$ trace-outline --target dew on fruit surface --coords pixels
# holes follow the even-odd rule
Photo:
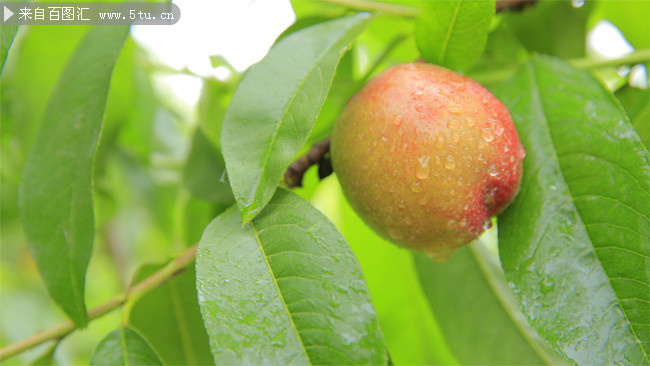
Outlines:
[[[393,185],[392,184],[389,188],[389,192],[393,193],[395,190],[395,186]]]
[[[455,248],[451,247],[449,248],[430,248],[426,250],[426,252],[431,259],[438,263],[444,263],[448,261],[451,257],[453,254],[455,250]]]
[[[387,142],[388,140],[386,136],[382,136],[382,141]]]
[[[375,147],[377,146],[377,140],[375,140],[374,142],[373,140],[372,146]]]
[[[419,158],[418,157],[419,165],[417,166],[416,173],[416,177],[423,180],[429,178],[430,174],[429,156],[423,156]]]
[[[448,112],[454,115],[459,115],[464,113],[463,107],[455,105],[452,105],[447,108]]]
[[[524,147],[522,146],[520,146],[518,153],[520,159],[522,159],[526,157],[526,151]]]
[[[460,140],[460,134],[458,130],[452,132],[451,137],[453,142],[458,143]]]
[[[405,221],[405,223],[409,226],[413,224],[413,221],[411,217],[410,216],[406,216]]]
[[[436,133],[434,146],[435,146],[436,149],[441,150],[445,145],[445,141],[443,133],[439,131],[439,132]]]
[[[419,98],[423,95],[423,91],[419,90],[412,92],[411,95],[412,99],[421,99]]]
[[[463,218],[460,223],[461,227],[463,228],[467,227],[468,224],[467,219]]]
[[[447,227],[452,228],[454,228],[456,223],[456,220],[452,219],[449,219],[447,222]]]
[[[504,152],[508,152],[510,151],[510,147],[508,143],[506,142],[504,146]]]
[[[402,239],[403,237],[403,233],[396,228],[391,226],[388,227],[388,232],[391,237],[396,240]]]
[[[456,167],[456,160],[452,155],[448,155],[445,162],[445,168],[450,170]]]
[[[450,119],[452,120],[448,121],[447,126],[449,129],[455,129],[459,127],[460,125],[460,124],[459,120],[455,119]]]
[[[475,123],[474,119],[472,117],[468,117],[466,120],[467,125],[471,128],[474,127]]]
[[[483,149],[485,146],[485,141],[484,141],[481,139],[478,140],[478,145],[479,149]]]
[[[417,199],[417,201],[418,205],[423,206],[425,206],[428,202],[428,200],[426,196],[422,196]]]
[[[479,161],[484,161],[485,158],[483,153],[479,153],[478,158]]]
[[[493,131],[490,127],[482,129],[482,136],[481,134],[482,139],[486,142],[490,142],[494,140],[495,136]]]
[[[399,127],[401,124],[403,119],[401,115],[397,115],[393,120],[393,124],[397,127]]]
[[[416,181],[412,183],[411,188],[410,188],[412,192],[417,193],[421,192],[422,188],[422,187],[419,181]]]
[[[494,177],[495,175],[496,177],[499,173],[499,171],[495,164],[491,164],[488,169],[489,174]]]
[[[398,207],[403,209],[404,207],[405,209],[405,205],[403,200],[402,200],[398,203]]]
[[[458,185],[462,187],[464,185],[464,181],[463,177],[459,177],[457,181]]]
[[[515,159],[515,157],[511,155],[509,159],[511,163],[514,163]]]
[[[451,189],[449,193],[450,193],[451,196],[455,196],[456,192],[455,189]]]
[[[469,204],[465,204],[463,208],[465,212],[466,211],[469,209]]]
[[[422,110],[422,105],[423,104],[420,103],[416,104],[415,109],[419,112],[423,111]]]
[[[483,228],[486,230],[490,230],[488,229],[492,228],[492,224],[491,220],[488,220],[483,223]]]

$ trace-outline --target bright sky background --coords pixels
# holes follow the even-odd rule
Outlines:
[[[289,0],[217,0],[209,1],[187,0],[174,0],[181,10],[181,18],[177,24],[170,26],[134,26],[132,34],[137,41],[152,53],[158,61],[179,70],[186,67],[195,74],[205,76],[227,77],[229,73],[224,67],[214,69],[210,62],[210,56],[221,55],[238,71],[242,71],[262,59],[280,33],[294,22],[295,17]],[[601,21],[588,33],[587,50],[590,55],[608,58],[619,57],[634,50],[618,30],[609,21]],[[200,78],[180,74],[171,76],[161,76],[158,81],[191,109],[199,97],[202,82]],[[647,78],[644,67],[632,68],[632,72],[637,86],[647,87]]]

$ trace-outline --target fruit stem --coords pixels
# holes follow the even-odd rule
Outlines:
[[[88,312],[89,321],[96,319],[124,305],[127,301],[137,299],[152,290],[158,287],[181,272],[194,262],[195,257],[198,244],[187,249],[165,266],[156,272],[129,288],[123,293],[100,305],[94,308]],[[65,322],[47,330],[36,333],[22,340],[8,345],[0,349],[0,362],[50,340],[60,340],[77,329],[72,321],[69,320]]]

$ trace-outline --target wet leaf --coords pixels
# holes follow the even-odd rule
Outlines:
[[[77,326],[83,327],[87,321],[84,293],[85,274],[92,251],[94,232],[92,190],[92,168],[94,155],[102,124],[103,114],[113,67],[129,30],[129,26],[94,26],[85,36],[68,62],[51,97],[38,134],[25,163],[19,194],[21,218],[30,250],[48,290],[53,298],[73,320]]]
[[[223,121],[221,141],[229,179],[244,222],[248,222],[260,212],[271,198],[284,172],[307,139],[330,87],[339,60],[347,48],[371,20],[371,16],[365,13],[358,14],[318,24],[293,33],[279,41],[263,60],[248,70],[234,94]]]
[[[280,189],[266,207],[254,220],[243,227],[237,208],[232,207],[212,222],[203,234],[197,253],[197,287],[200,305],[215,362],[221,364],[386,364],[383,339],[359,264],[342,236],[321,213],[293,193]]]
[[[424,254],[414,254],[413,256],[422,287],[431,307],[441,327],[447,343],[458,360],[463,364],[505,365],[510,364],[534,364],[561,365],[562,361],[536,333],[529,325],[521,312],[498,264],[481,242],[477,241],[457,251],[449,261],[443,264],[437,263]]]
[[[109,333],[97,346],[93,352],[90,361],[90,365],[104,365],[108,366],[123,365],[162,365],[161,361],[144,338],[130,327],[125,326],[117,329]]]
[[[420,15],[416,21],[415,34],[418,48],[421,54],[428,62],[440,65],[454,70],[465,69],[470,66],[476,60],[483,50],[486,44],[489,27],[495,12],[495,0],[449,0],[447,1],[434,1],[424,2]]]
[[[504,270],[531,325],[559,351],[579,364],[647,364],[650,329],[647,324],[650,313],[649,300],[650,212],[648,152],[627,117],[611,94],[588,72],[574,69],[562,61],[547,57],[536,57],[496,92],[510,110],[528,154],[524,161],[524,174],[520,193],[513,203],[499,218],[499,237],[500,255]]]

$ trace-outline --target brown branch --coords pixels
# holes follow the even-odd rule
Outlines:
[[[344,6],[350,9],[362,11],[378,11],[387,14],[399,16],[415,18],[419,15],[420,11],[419,7],[389,3],[372,0],[323,0],[327,2]],[[496,11],[499,12],[507,9],[520,10],[539,1],[537,0],[496,0]],[[436,0],[428,0],[432,2]]]
[[[496,3],[496,13],[504,10],[511,9],[519,11],[537,2],[539,0],[498,0]]]
[[[285,183],[291,188],[298,187],[302,187],[302,182],[304,174],[310,167],[320,162],[325,155],[325,154],[329,152],[330,144],[330,136],[324,139],[315,143],[308,152],[295,161],[289,166],[284,175]]]
[[[156,272],[112,299],[94,308],[88,312],[89,321],[96,319],[120,307],[128,301],[136,299],[161,285],[181,272],[188,266],[194,262],[198,243],[183,252],[177,257],[165,266]],[[47,330],[36,333],[22,340],[8,345],[0,349],[0,361],[4,360],[48,341],[53,340],[61,339],[77,329],[73,322],[69,320],[68,321]]]

